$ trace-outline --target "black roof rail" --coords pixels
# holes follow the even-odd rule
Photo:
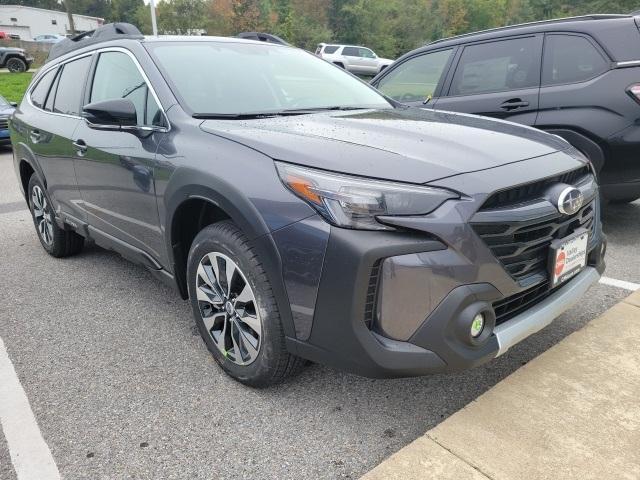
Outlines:
[[[281,38],[275,35],[267,33],[257,32],[242,32],[235,37],[239,38],[262,41],[264,42],[285,45],[289,46],[290,44]]]
[[[431,45],[451,40],[488,33],[503,31],[521,27],[560,23],[582,21],[601,20],[623,18],[629,18],[634,14],[593,14],[591,15],[587,15],[545,20],[536,21],[493,28],[480,31],[472,32],[436,40],[425,44],[425,45]]]
[[[87,46],[116,39],[144,39],[144,37],[137,27],[128,23],[113,23],[103,25],[97,29],[79,34],[61,41],[53,45],[47,58],[47,62],[73,51]]]

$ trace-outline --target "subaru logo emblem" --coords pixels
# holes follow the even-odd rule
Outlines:
[[[583,205],[584,199],[582,192],[574,187],[568,187],[559,195],[557,207],[560,213],[567,215],[573,215],[579,211]]]

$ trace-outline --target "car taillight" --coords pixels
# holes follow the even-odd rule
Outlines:
[[[635,84],[628,87],[627,92],[630,96],[640,103],[640,84]]]

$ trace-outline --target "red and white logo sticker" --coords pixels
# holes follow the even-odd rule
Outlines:
[[[566,255],[564,251],[560,251],[562,252],[559,252],[556,259],[555,272],[556,277],[559,277],[562,273],[565,267],[566,257]]]

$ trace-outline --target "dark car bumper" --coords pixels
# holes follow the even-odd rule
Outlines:
[[[562,217],[546,199],[523,213],[521,207],[478,212],[471,202],[450,202],[430,216],[401,219],[396,222],[409,230],[402,232],[368,232],[332,228],[327,243],[310,333],[307,338],[288,338],[290,350],[305,358],[365,376],[382,377],[412,376],[462,370],[482,364],[504,353],[512,346],[544,327],[576,303],[603,273],[606,241],[601,228],[597,188],[592,178],[581,187],[588,201],[579,213],[571,217]],[[503,266],[474,225],[478,222],[502,218],[506,215],[517,228],[540,228],[540,219],[555,218],[558,238],[570,234],[567,225],[590,230],[586,267],[575,277],[553,289],[549,285],[545,267],[536,274],[515,278]],[[470,326],[475,314],[485,313],[486,328],[477,340],[470,337]]]
[[[475,343],[468,335],[470,322],[478,311],[494,312],[493,305],[506,298],[492,283],[461,284],[449,292],[426,317],[416,330],[405,340],[389,338],[381,330],[375,318],[370,318],[371,302],[375,303],[385,293],[378,289],[373,301],[371,297],[371,284],[378,285],[376,261],[382,255],[388,258],[399,255],[405,257],[408,251],[419,251],[415,257],[422,257],[424,278],[435,275],[428,259],[430,255],[441,256],[443,245],[435,242],[375,239],[376,235],[371,232],[357,232],[333,230],[326,254],[322,283],[319,290],[312,332],[307,342],[288,338],[290,348],[299,355],[335,368],[370,377],[390,377],[411,376],[463,370],[485,363],[507,351],[510,347],[546,326],[565,311],[572,307],[599,278],[604,269],[605,238],[600,232],[598,241],[592,244],[587,268],[567,283],[545,293],[527,309],[495,327],[481,343]],[[415,295],[429,295],[423,285],[413,285],[411,292]],[[415,272],[396,272],[409,278],[395,280],[411,285]],[[399,301],[394,320],[401,323],[405,309]]]

